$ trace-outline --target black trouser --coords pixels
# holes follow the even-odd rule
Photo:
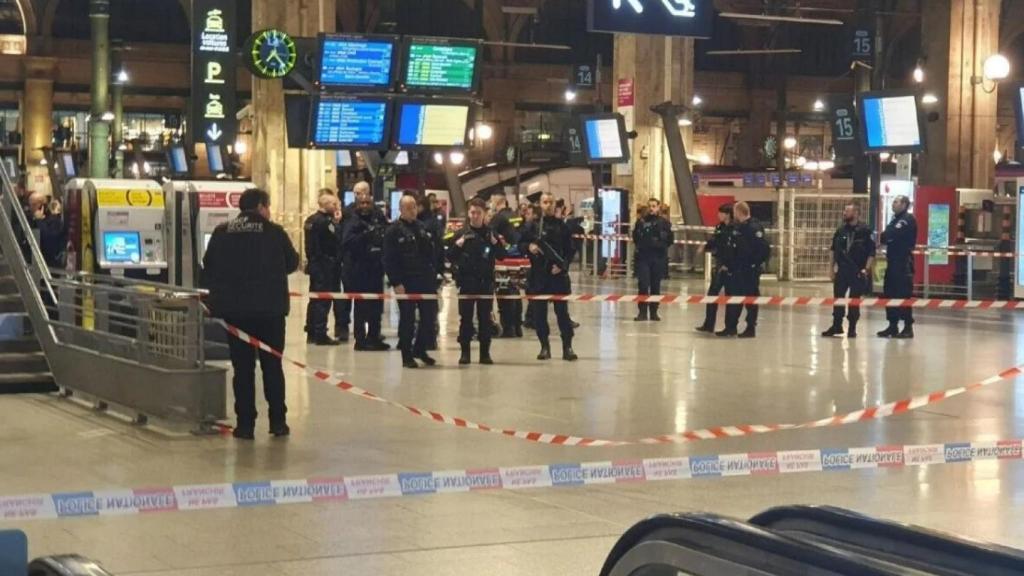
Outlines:
[[[404,355],[421,355],[426,353],[429,345],[435,337],[435,328],[439,312],[438,302],[434,300],[399,300],[399,348]],[[406,294],[422,294],[434,297],[436,291],[425,286],[410,286],[405,284]],[[417,311],[419,316],[418,321],[416,317]]]
[[[493,300],[489,298],[482,298],[478,299],[471,299],[459,300],[458,307],[460,318],[459,336],[458,340],[460,344],[469,345],[472,340],[474,333],[473,319],[475,310],[478,324],[476,331],[481,345],[486,345],[490,343],[492,338],[492,326],[491,315],[493,308]]]
[[[661,295],[661,283],[667,267],[667,260],[659,257],[638,257],[636,260],[636,272],[638,283],[638,290],[640,295]],[[656,314],[659,308],[659,303],[639,303],[638,307],[641,314],[646,314],[648,311]]]
[[[262,370],[264,394],[269,407],[269,417],[271,425],[281,424],[285,423],[287,408],[285,402],[285,382],[281,359],[235,337],[229,337],[228,341],[231,362],[233,367],[233,386],[238,429],[253,428],[258,414],[255,403],[255,374],[257,356]],[[275,317],[225,318],[225,321],[263,342],[278,352],[283,352],[285,345],[285,326],[286,320],[284,316]]]
[[[860,298],[868,291],[869,279],[860,275],[860,271],[840,268],[833,282],[833,295],[837,298],[852,298]],[[860,305],[848,305],[844,311],[844,306],[835,306],[833,310],[833,326],[841,329],[845,311],[851,328],[855,327],[860,317]]]
[[[384,307],[384,300],[356,300],[354,304],[354,321],[353,332],[356,344],[365,344],[369,342],[382,340],[381,330]],[[384,283],[383,276],[368,278],[361,278],[358,282],[353,279],[349,282],[351,290],[362,293],[380,294],[384,292]]]
[[[722,272],[717,269],[712,272],[710,285],[707,292],[707,296],[719,296],[720,292],[725,288],[729,275],[727,272]],[[704,326],[712,329],[716,326],[719,304],[706,304],[706,312]]]
[[[759,286],[760,282],[760,266],[746,267],[729,275],[726,285],[726,294],[730,296],[760,296]],[[726,330],[737,330],[743,305],[729,304],[726,309]],[[746,304],[746,322],[748,331],[756,328],[759,315],[759,305]]]
[[[333,313],[335,321],[335,337],[339,336],[348,332],[348,328],[352,317],[353,304],[351,300],[344,299],[333,301]],[[346,291],[343,285],[340,287],[341,291]],[[384,291],[382,285],[380,292]]]
[[[309,292],[341,292],[341,271],[340,266],[333,262],[322,263],[310,264],[308,271],[310,280],[309,287]],[[311,299],[307,305],[306,324],[306,330],[310,337],[327,337],[328,317],[333,304],[335,309],[336,321],[338,316],[338,301]],[[344,301],[345,305],[350,306],[350,301]],[[348,324],[347,319],[344,325]]]
[[[883,291],[884,297],[888,298],[903,299],[912,297],[914,272],[913,265],[908,256],[908,260],[897,260],[889,261],[885,273]],[[910,327],[914,322],[912,308],[906,307],[887,307],[885,312],[890,325],[896,325],[901,320],[905,322],[905,327]]]
[[[546,344],[551,335],[551,327],[548,323],[548,300],[536,300],[530,303],[533,305],[533,327],[537,332],[537,339]],[[571,344],[573,335],[572,318],[569,318],[569,303],[555,301],[555,317],[558,321],[558,331],[562,333],[562,342]]]

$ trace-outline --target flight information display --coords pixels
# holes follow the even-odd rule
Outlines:
[[[371,88],[387,88],[391,86],[394,64],[395,41],[388,39],[381,39],[326,35],[322,38],[319,66],[319,81],[321,85],[328,87]]]
[[[868,151],[914,152],[923,150],[923,133],[919,116],[916,96],[912,94],[898,95],[869,95],[863,95],[860,101],[865,147]]]
[[[402,147],[464,147],[466,142],[470,108],[468,104],[413,103],[401,103],[398,123],[397,146]]]
[[[312,143],[315,147],[328,148],[378,148],[385,147],[384,143],[387,132],[389,102],[385,100],[345,100],[324,98],[316,101],[313,118]]]
[[[592,163],[613,163],[624,162],[629,159],[629,152],[625,132],[625,126],[623,117],[617,114],[583,117],[584,147],[588,161]]]
[[[414,41],[409,44],[408,61],[405,74],[405,86],[410,88],[437,89],[441,90],[472,91],[475,86],[476,71],[479,46],[470,45],[438,44]]]

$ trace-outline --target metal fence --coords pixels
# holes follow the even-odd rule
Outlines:
[[[793,192],[785,204],[787,217],[789,254],[788,277],[794,280],[815,281],[828,280],[831,263],[830,245],[833,235],[838,225],[842,220],[844,207],[851,203],[858,206],[862,214],[867,214],[869,207],[869,197],[838,194],[825,194]]]

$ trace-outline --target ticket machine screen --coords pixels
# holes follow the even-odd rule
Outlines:
[[[112,264],[136,264],[140,263],[142,254],[140,236],[140,232],[112,231],[107,231],[103,233],[103,251],[105,261]]]

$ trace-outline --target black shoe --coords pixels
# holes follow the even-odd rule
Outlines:
[[[493,365],[494,361],[488,353],[481,352],[479,362],[482,365]]]
[[[541,350],[537,357],[537,360],[551,360],[551,352],[549,346],[542,346]]]
[[[646,308],[641,308],[638,314],[633,320],[639,322],[648,320],[648,314]]]
[[[232,436],[237,439],[248,440],[254,440],[254,427],[236,427],[232,432]]]
[[[697,332],[710,333],[715,333],[714,326],[710,326],[706,324],[704,324],[695,328]]]
[[[363,350],[367,351],[376,352],[389,351],[392,346],[382,341],[371,341],[364,345]]]
[[[346,343],[349,341],[349,332],[347,328],[340,328],[335,330],[335,337],[339,342]]]
[[[575,321],[571,321],[571,324],[574,329],[577,329],[581,327],[581,325],[580,323]]]
[[[833,325],[827,330],[821,333],[822,337],[831,337],[840,336],[844,333],[843,329],[839,326]]]
[[[511,327],[505,327],[501,332],[498,337],[504,339],[516,338],[515,330]]]
[[[902,339],[914,339],[914,331],[912,326],[906,326],[902,331],[895,336],[895,338]]]
[[[715,331],[715,335],[719,337],[734,337],[738,335],[738,332],[734,329],[726,328],[726,329],[716,332]]]
[[[655,311],[650,313],[650,321],[656,322],[660,322],[661,320],[660,316],[659,316],[658,312]]]
[[[470,346],[467,344],[461,346],[461,354],[458,363],[460,365],[467,365],[471,363],[471,355]]]
[[[315,336],[317,337],[307,338],[307,344],[311,344],[315,346],[336,346],[340,344],[340,342],[327,336]]]
[[[418,363],[411,357],[403,357],[403,367],[412,369],[419,368]]]
[[[756,338],[756,329],[751,327],[747,327],[742,333],[738,334],[737,338]]]
[[[282,423],[278,424],[271,425],[269,432],[272,435],[276,437],[285,437],[290,435],[290,428],[286,423]]]
[[[426,353],[416,355],[415,358],[423,363],[428,366],[432,366],[436,365],[436,360],[431,357]]]
[[[571,347],[563,347],[563,360],[572,362],[578,360],[578,356]]]
[[[848,338],[856,338],[857,336],[857,331],[855,326],[851,325],[848,330],[847,333]]]
[[[886,329],[877,333],[878,337],[886,338],[890,338],[895,337],[898,333],[898,326],[890,324],[890,326]]]
[[[515,338],[519,338],[523,337],[523,331],[522,326],[515,326],[514,330],[515,332]]]

